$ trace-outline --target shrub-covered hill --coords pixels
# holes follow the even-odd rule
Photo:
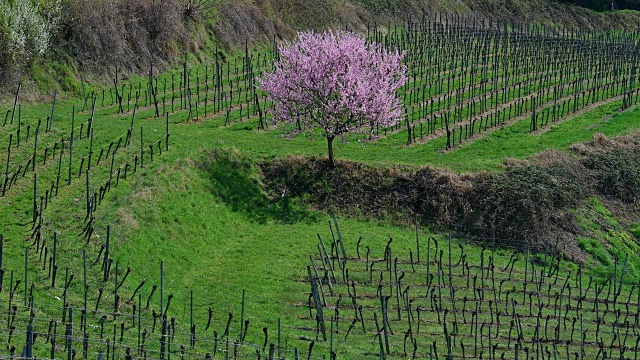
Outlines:
[[[616,29],[637,30],[640,23],[640,15],[634,11],[610,11],[598,1],[572,3],[543,0],[498,2],[490,0],[465,0],[454,2],[439,0],[341,0],[337,1],[323,0],[162,0],[8,0],[0,3],[0,89],[6,95],[14,91],[18,80],[22,79],[28,94],[49,93],[54,89],[80,94],[84,89],[85,81],[109,83],[117,68],[121,73],[146,73],[151,63],[159,69],[179,61],[185,53],[197,53],[201,59],[211,56],[216,49],[221,55],[247,43],[265,43],[276,37],[281,39],[290,38],[300,29],[335,27],[364,32],[372,24],[400,23],[411,17],[416,18],[433,13],[474,15],[481,19],[495,19],[517,23],[537,23],[576,29]],[[630,1],[617,0],[617,9],[629,8]]]

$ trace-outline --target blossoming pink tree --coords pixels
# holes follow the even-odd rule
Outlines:
[[[265,74],[259,82],[260,88],[267,92],[274,103],[274,121],[294,125],[292,137],[304,131],[311,132],[318,127],[323,129],[328,143],[329,167],[334,167],[333,141],[336,137],[350,132],[367,133],[372,136],[376,124],[383,126],[391,126],[401,119],[402,115],[401,101],[397,95],[397,91],[407,80],[407,68],[402,62],[404,54],[397,51],[389,51],[379,44],[366,42],[361,38],[351,33],[327,31],[323,33],[305,32],[298,33],[298,42],[283,45],[279,50],[280,59],[273,72]]]

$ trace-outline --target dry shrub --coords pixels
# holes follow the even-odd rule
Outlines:
[[[582,143],[577,143],[570,145],[568,149],[569,151],[578,155],[584,156],[589,154],[592,152],[592,148],[587,145],[588,144]]]
[[[294,157],[273,160],[261,164],[263,181],[271,196],[300,198],[318,208],[382,219],[390,219],[396,222],[412,223],[417,218],[423,223],[437,229],[453,229],[466,234],[483,238],[495,236],[501,239],[513,239],[543,251],[550,240],[555,240],[557,232],[571,223],[570,209],[576,206],[587,197],[591,189],[587,173],[579,162],[569,156],[555,156],[550,153],[539,158],[540,164],[519,163],[503,173],[487,173],[471,175],[461,175],[428,167],[417,169],[398,167],[385,168],[345,161],[337,161],[335,170],[328,168],[326,159]]]
[[[330,169],[325,158],[317,158],[290,157],[275,160],[261,164],[263,177],[268,189],[273,196],[307,197],[308,202],[320,208],[335,210],[342,210],[346,209],[353,214],[365,214],[369,216],[380,218],[385,217],[389,214],[403,214],[410,207],[411,199],[410,188],[403,185],[407,181],[405,172],[399,168],[375,168],[359,163],[343,161],[336,161],[336,169]]]
[[[11,68],[12,63],[9,48],[9,43],[8,30],[2,20],[0,18],[0,81],[6,84],[10,83],[12,78],[14,77],[14,73]]]
[[[219,19],[214,26],[214,32],[224,47],[230,47],[236,45],[244,45],[245,41],[254,42],[267,42],[273,40],[274,34],[279,39],[291,39],[296,37],[296,30],[314,29],[318,30],[338,25],[336,20],[346,20],[339,25],[355,29],[365,30],[364,22],[358,20],[366,16],[366,12],[355,6],[350,6],[356,13],[348,15],[351,21],[344,19],[347,14],[340,13],[340,9],[336,9],[338,3],[331,0],[257,0],[252,2],[226,2],[219,6]]]
[[[584,166],[591,170],[595,175],[597,190],[602,194],[612,199],[622,201],[626,203],[635,204],[640,202],[640,159],[638,156],[638,149],[626,148],[616,148],[610,151],[601,151],[583,158]]]
[[[543,238],[561,224],[557,219],[562,219],[568,210],[574,208],[587,198],[591,190],[586,171],[575,171],[574,166],[568,167],[560,161],[541,165],[537,164],[515,168],[499,174],[482,174],[475,179],[473,191],[466,195],[470,211],[458,220],[466,226],[468,232],[483,236],[491,236],[495,233],[498,238],[527,240],[530,245],[538,241],[547,241]]]
[[[334,1],[330,0],[270,0],[274,12],[287,23],[299,30],[305,30],[310,29],[321,30],[335,25]]]
[[[412,202],[411,206],[416,214],[421,218],[423,222],[433,224],[444,227],[449,227],[457,222],[460,215],[468,212],[468,204],[465,200],[465,194],[471,191],[473,187],[472,177],[458,175],[447,171],[439,170],[428,167],[424,167],[407,177],[410,183],[403,184],[405,188],[410,189]]]
[[[410,17],[418,18],[427,10],[429,5],[428,2],[411,0],[354,0],[353,3],[360,6],[376,16],[389,19],[393,18],[402,19],[407,19]]]
[[[503,158],[503,165],[506,169],[510,169],[518,167],[521,167],[529,165],[529,161],[525,160],[508,157]]]
[[[233,3],[225,4],[220,6],[221,20],[215,23],[214,31],[216,35],[222,42],[223,46],[228,47],[235,45],[242,45],[247,41],[251,42],[256,41],[267,41],[271,40],[273,35],[277,35],[281,38],[290,38],[294,36],[295,32],[278,19],[274,21],[266,17],[263,11],[253,4]]]
[[[148,68],[151,60],[165,59],[171,57],[170,48],[171,42],[184,40],[186,30],[182,21],[182,13],[178,0],[163,0],[159,1],[147,0],[71,0],[66,2],[61,23],[62,28],[60,42],[77,60],[80,64],[96,70],[104,70],[103,67],[113,68],[117,65],[121,68],[132,70]]]
[[[640,159],[637,155],[640,148],[640,133],[635,133],[614,138],[609,138],[598,132],[590,142],[572,145],[569,150],[578,155],[580,164],[590,172],[597,191],[611,200],[619,201],[629,204],[640,204]]]
[[[166,46],[172,41],[177,40],[183,40],[178,37],[180,33],[185,32],[182,16],[182,8],[178,0],[151,1],[138,1],[125,1],[126,12],[134,15],[139,21],[139,25],[146,33],[151,50],[157,52],[164,53],[168,50]]]
[[[580,172],[584,172],[584,168],[580,167],[580,164],[575,156],[567,152],[556,149],[549,149],[533,156],[528,160],[526,161],[526,165],[530,165],[535,164],[543,166],[562,166],[573,169],[570,171]]]
[[[345,161],[336,161],[336,169],[330,169],[325,158],[315,158],[290,157],[275,160],[261,164],[264,182],[272,196],[287,196],[304,198],[309,203],[319,208],[339,211],[351,214],[411,223],[417,215],[422,222],[441,227],[448,227],[460,220],[460,215],[467,212],[465,197],[472,187],[472,177],[459,175],[427,167],[416,170],[399,166],[386,168]]]
[[[375,18],[362,7],[348,2],[340,3],[336,10],[338,21],[340,25],[350,31],[365,33],[367,30],[366,24],[371,24],[375,22]]]
[[[569,148],[570,151],[583,156],[590,155],[602,152],[609,152],[613,150],[635,150],[640,148],[640,132],[635,132],[630,134],[617,136],[615,138],[611,138],[601,133],[595,133],[591,141],[583,143],[572,144]]]
[[[607,147],[611,145],[612,143],[611,139],[607,138],[604,134],[600,133],[597,133],[593,135],[592,145],[600,147]]]

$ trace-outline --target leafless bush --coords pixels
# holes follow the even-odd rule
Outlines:
[[[156,47],[161,46],[174,39],[175,37],[174,31],[184,30],[181,17],[181,10],[177,1],[173,0],[166,0],[162,1],[126,1],[127,11],[134,16],[138,20],[141,27],[146,30],[150,41]]]
[[[326,160],[321,158],[285,158],[261,163],[263,182],[272,196],[288,196],[303,199],[313,206],[354,215],[362,214],[368,217],[387,219],[411,224],[417,219],[435,229],[451,229],[469,235],[485,238],[493,236],[503,239],[519,239],[523,247],[527,244],[541,251],[550,251],[545,247],[561,233],[567,232],[573,223],[569,210],[581,204],[591,191],[589,173],[577,160],[570,161],[570,156],[564,156],[556,161],[547,160],[542,163],[519,164],[502,173],[484,173],[469,175],[461,175],[428,167],[417,170],[399,167],[385,168],[338,160],[335,170],[328,169]],[[573,242],[562,251],[574,257],[580,252]]]
[[[274,34],[281,38],[291,38],[295,36],[295,32],[278,18],[273,20],[268,18],[260,8],[253,4],[230,3],[220,6],[220,21],[215,22],[214,31],[217,38],[220,39],[223,45],[229,47],[235,45],[242,45],[247,41],[251,42],[256,41],[268,42]]]
[[[171,42],[183,40],[185,31],[181,16],[182,12],[179,0],[163,0],[159,1],[145,0],[71,0],[66,3],[62,22],[61,43],[77,59],[80,64],[94,68],[117,64],[121,67],[130,69],[145,68],[152,58],[166,58],[170,56]]]
[[[297,29],[321,29],[335,25],[334,2],[327,0],[270,0],[276,14],[283,19],[286,23],[290,24]]]

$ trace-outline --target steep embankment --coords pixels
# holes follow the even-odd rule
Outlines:
[[[195,61],[201,61],[217,50],[223,56],[248,43],[268,43],[275,37],[282,39],[294,37],[296,30],[332,27],[364,32],[370,24],[402,23],[411,18],[443,14],[442,21],[451,16],[462,14],[476,16],[479,21],[488,19],[517,23],[537,23],[559,28],[638,30],[640,22],[640,13],[632,11],[598,12],[579,6],[545,0],[496,2],[492,0],[462,0],[454,2],[439,0],[394,0],[390,1],[368,0],[291,0],[224,1],[220,2],[171,0],[162,2],[129,0],[117,2],[111,0],[55,2],[41,0],[29,5],[0,4],[0,91],[6,99],[14,92],[19,78],[23,80],[22,98],[28,99],[41,93],[49,94],[54,89],[77,94],[91,92],[90,83],[111,83],[117,69],[120,75],[147,74],[152,62],[156,69],[163,69],[182,60],[185,53],[196,53]]]

